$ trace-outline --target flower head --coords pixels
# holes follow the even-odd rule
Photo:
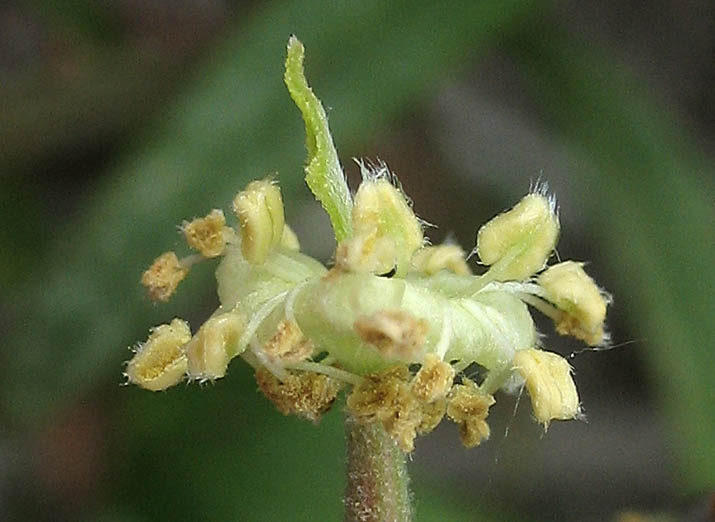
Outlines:
[[[487,269],[482,275],[473,275],[463,250],[454,244],[427,245],[423,229],[399,183],[384,164],[359,163],[364,179],[352,198],[329,131],[325,111],[304,78],[302,43],[290,38],[284,80],[305,121],[308,153],[306,182],[331,219],[337,243],[334,266],[327,268],[301,251],[296,235],[284,222],[283,202],[277,180],[267,179],[250,183],[232,200],[237,223],[231,228],[220,209],[182,226],[188,245],[201,253],[180,259],[173,253],[162,254],[141,278],[152,298],[167,301],[192,264],[207,258],[222,258],[216,272],[220,307],[192,336],[186,323],[180,320],[155,328],[127,366],[129,381],[150,390],[162,390],[184,379],[213,381],[226,375],[232,358],[239,357],[254,368],[260,391],[284,414],[296,414],[315,421],[332,405],[341,389],[347,389],[346,409],[358,423],[380,422],[404,452],[413,450],[416,435],[430,432],[446,415],[458,425],[462,443],[471,448],[489,436],[488,413],[497,391],[525,386],[531,397],[535,418],[542,423],[579,417],[581,408],[569,364],[559,355],[541,350],[528,305],[554,319],[557,331],[596,344],[603,342],[607,297],[584,272],[581,264],[570,262],[547,266],[560,231],[554,200],[540,188],[528,194],[510,210],[497,216],[479,229],[475,251]],[[484,369],[479,380],[469,380],[463,373],[473,363]]]

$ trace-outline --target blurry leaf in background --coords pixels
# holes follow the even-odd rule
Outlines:
[[[91,2],[84,0],[66,0],[62,2],[31,0],[27,3],[48,22],[64,26],[79,38],[106,41],[116,40],[119,32],[119,24],[113,14],[110,2]]]
[[[715,212],[713,206],[713,166],[673,124],[671,114],[656,105],[646,86],[638,85],[632,75],[611,65],[603,54],[589,49],[547,26],[520,34],[512,44],[512,57],[521,64],[533,90],[532,95],[541,101],[544,115],[554,127],[597,171],[582,177],[597,204],[593,209],[598,226],[592,231],[607,251],[614,273],[622,272],[627,295],[616,296],[616,305],[632,314],[652,352],[647,359],[658,379],[651,384],[667,408],[672,445],[677,448],[682,466],[678,478],[690,493],[706,490],[715,484],[715,388],[712,377],[715,366],[713,307],[715,244],[712,240]]]

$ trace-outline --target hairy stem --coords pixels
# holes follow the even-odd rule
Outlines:
[[[378,422],[366,425],[360,424],[349,415],[346,418],[348,464],[348,482],[344,501],[346,522],[380,522],[384,521],[407,522],[413,520],[408,486],[409,480],[406,467],[406,457]]]

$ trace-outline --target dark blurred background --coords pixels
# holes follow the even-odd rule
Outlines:
[[[340,520],[344,455],[340,405],[317,426],[281,415],[260,395],[246,366],[235,362],[228,377],[210,386],[177,387],[159,395],[119,385],[128,346],[145,338],[149,327],[179,315],[198,325],[216,305],[211,262],[195,269],[169,305],[152,306],[137,283],[141,272],[159,253],[181,245],[175,226],[218,206],[227,209],[234,193],[249,181],[274,171],[279,173],[289,218],[308,253],[328,261],[333,247],[328,222],[302,182],[304,135],[301,119],[281,81],[287,36],[295,32],[307,46],[307,76],[328,110],[335,141],[354,188],[358,172],[350,157],[382,158],[398,174],[420,217],[440,226],[428,232],[436,243],[451,233],[469,250],[481,223],[516,202],[536,179],[547,180],[559,201],[562,224],[561,258],[591,261],[588,270],[616,298],[608,316],[614,350],[573,354],[572,362],[588,422],[553,423],[546,435],[530,417],[529,400],[500,395],[491,415],[492,439],[477,449],[464,451],[450,422],[418,442],[411,463],[418,520],[598,521],[603,520],[715,520],[715,356],[713,318],[715,95],[715,6],[694,1],[433,2],[315,1],[266,2],[119,0],[32,1],[0,5],[0,204],[2,208],[0,283],[0,520],[74,521],[235,520]],[[582,348],[541,320],[546,346],[566,356]]]

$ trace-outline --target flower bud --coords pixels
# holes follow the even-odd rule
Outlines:
[[[568,420],[576,418],[580,415],[579,397],[571,373],[571,368],[567,361],[557,354],[537,349],[519,350],[515,355],[513,361],[514,368],[523,376],[527,390],[531,398],[532,408],[537,421],[548,427],[551,420]]]
[[[128,362],[125,374],[129,382],[152,391],[160,391],[177,384],[183,377],[186,371],[187,363],[184,347],[191,338],[189,326],[184,320],[174,319],[171,323],[158,326],[152,329],[147,341],[139,346],[133,358]]]
[[[284,222],[284,209],[279,187],[269,180],[253,181],[242,191],[238,193],[233,202],[233,208],[240,222],[241,241],[241,248],[244,256],[251,264],[258,264],[263,263],[273,249],[280,243],[283,236]]]
[[[206,216],[202,218],[197,218],[189,222],[185,222],[182,226],[182,230],[190,247],[198,251],[206,258],[213,258],[222,254],[226,244],[225,232],[226,234],[225,218],[223,212],[219,209],[214,209]]]
[[[555,246],[559,231],[559,223],[551,201],[539,193],[530,193],[511,209],[497,216],[481,227],[477,236],[477,252],[482,262],[487,265],[496,265],[492,269],[496,270],[496,279],[501,281],[508,280],[523,280],[542,269]]]
[[[188,344],[186,348],[188,363],[188,375],[195,379],[215,379],[224,377],[229,361],[238,354],[238,343],[245,325],[244,317],[238,311],[232,311],[214,316],[207,320]]]
[[[598,345],[604,341],[604,324],[608,299],[591,278],[585,272],[582,267],[583,263],[571,261],[566,261],[550,267],[538,277],[538,282],[545,291],[545,297],[564,313],[557,323],[556,328],[561,335],[571,335],[580,339],[591,345]]]
[[[144,272],[141,279],[141,283],[145,286],[151,299],[155,301],[168,301],[175,291],[179,283],[184,279],[188,272],[188,269],[182,266],[179,260],[174,252],[166,252],[154,260],[153,264]]]

